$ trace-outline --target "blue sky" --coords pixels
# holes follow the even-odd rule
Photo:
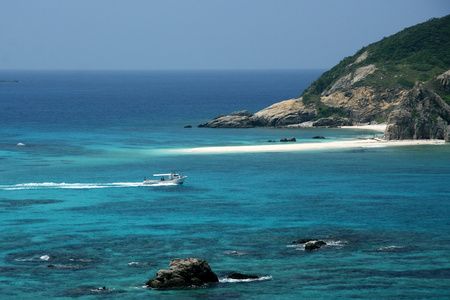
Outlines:
[[[315,68],[324,69],[332,67],[344,57],[352,55],[362,47],[406,28],[425,21],[433,17],[441,17],[450,14],[450,0],[275,0],[122,0],[0,0],[0,70],[25,69],[140,70],[231,69],[294,69]]]

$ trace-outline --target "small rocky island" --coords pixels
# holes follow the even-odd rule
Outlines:
[[[208,263],[204,260],[197,258],[190,258],[182,259],[176,258],[170,262],[168,270],[159,270],[155,279],[150,279],[146,284],[147,287],[158,289],[172,289],[176,288],[199,287],[209,283],[219,282],[217,275],[212,270]]]
[[[279,127],[337,127],[358,124],[367,124],[388,123],[383,137],[388,140],[419,139],[437,139],[450,141],[450,63],[449,57],[450,31],[450,15],[439,19],[432,19],[424,23],[405,29],[398,33],[363,48],[354,55],[343,59],[340,63],[325,73],[308,87],[299,98],[282,101],[253,114],[245,110],[219,116],[212,121],[199,125],[199,127],[222,128]]]

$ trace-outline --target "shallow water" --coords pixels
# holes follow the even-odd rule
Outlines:
[[[194,72],[78,73],[26,72],[0,73],[4,79],[18,79],[20,83],[1,83],[0,200],[1,239],[0,248],[0,294],[6,299],[67,298],[94,299],[98,298],[131,299],[150,297],[156,299],[296,299],[300,297],[323,298],[447,298],[450,284],[450,188],[449,145],[434,145],[277,153],[223,154],[194,155],[169,153],[165,149],[208,146],[265,144],[267,140],[295,136],[299,142],[311,142],[311,136],[322,135],[330,139],[343,140],[375,134],[370,131],[323,129],[210,129],[194,127],[219,114],[246,108],[255,111],[280,100],[296,97],[320,72],[278,71],[274,72]],[[170,291],[144,289],[143,284],[176,257],[197,257],[207,260],[222,282],[205,288]],[[188,176],[183,186],[141,186],[142,178],[173,169]],[[302,238],[322,239],[328,244],[317,251],[305,251],[302,244],[291,243]],[[262,281],[230,282],[224,278],[234,271],[261,276]],[[195,125],[190,129],[182,128],[188,124]]]

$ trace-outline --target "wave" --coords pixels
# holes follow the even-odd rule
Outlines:
[[[272,276],[263,276],[258,278],[252,279],[238,279],[220,278],[219,281],[221,283],[231,283],[244,282],[248,282],[261,281],[272,280]]]
[[[0,185],[0,190],[19,190],[42,189],[91,189],[112,188],[116,188],[139,187],[144,186],[142,182],[128,182],[106,183],[69,183],[61,182],[63,183],[46,182],[41,183],[26,183],[11,185]],[[161,182],[150,186],[172,186],[177,184]]]
[[[400,246],[392,245],[390,246],[384,246],[377,249],[374,251],[396,251],[401,250],[405,248],[404,246]]]

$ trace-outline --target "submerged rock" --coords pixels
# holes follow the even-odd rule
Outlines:
[[[169,265],[169,270],[158,270],[156,279],[150,279],[146,284],[146,286],[157,289],[167,289],[189,287],[196,287],[204,285],[208,283],[219,281],[217,276],[211,269],[208,263],[204,260],[197,258],[192,258],[180,259],[178,258],[171,261]]]
[[[305,250],[315,250],[320,248],[324,245],[326,245],[326,242],[320,240],[318,241],[311,241],[307,242],[305,246]]]
[[[238,272],[234,272],[226,277],[229,279],[235,279],[239,280],[250,279],[259,279],[259,277],[255,275],[251,275],[239,273]]]
[[[285,138],[280,139],[280,142],[296,142],[296,138],[294,137],[293,137],[289,139]]]

